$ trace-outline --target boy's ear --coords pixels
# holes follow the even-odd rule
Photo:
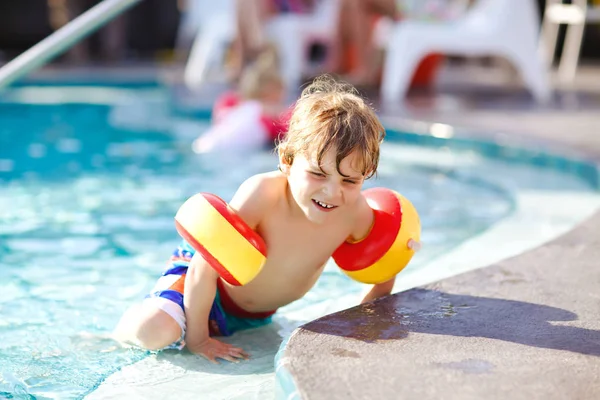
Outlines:
[[[284,175],[288,175],[289,173],[290,166],[287,164],[280,160],[280,162],[278,166],[278,168]]]
[[[280,150],[279,155],[279,163],[278,168],[284,175],[288,175],[289,173],[290,165],[288,164],[283,156],[282,152]]]

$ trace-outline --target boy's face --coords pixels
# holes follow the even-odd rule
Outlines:
[[[336,168],[336,149],[329,149],[324,155],[320,169],[315,156],[314,160],[301,154],[296,154],[292,165],[283,165],[284,171],[288,176],[289,185],[293,198],[307,218],[314,223],[325,223],[356,204],[364,181],[364,176],[358,168],[357,155],[354,151],[340,162],[341,175]]]

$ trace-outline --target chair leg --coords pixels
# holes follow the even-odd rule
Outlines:
[[[581,44],[585,26],[585,22],[580,24],[572,25],[567,25],[567,31],[565,39],[563,51],[558,70],[559,79],[563,82],[566,83],[572,82],[575,76],[579,59]]]
[[[544,56],[545,61],[548,67],[551,67],[553,63],[556,48],[559,26],[558,24],[546,18],[543,23],[541,35],[541,40],[539,46],[538,53]]]
[[[530,91],[536,100],[538,102],[543,104],[548,102],[551,98],[552,92],[550,86],[548,69],[543,60],[532,51],[521,51],[523,52],[511,54],[509,58],[519,70],[525,85]]]
[[[207,73],[210,55],[215,51],[217,38],[205,31],[199,32],[190,52],[184,73],[184,80],[188,88],[198,88],[204,82]]]
[[[426,53],[425,49],[417,48],[416,42],[411,46],[406,46],[409,40],[396,40],[393,36],[388,46],[384,62],[383,73],[380,91],[381,95],[383,101],[388,103],[397,102],[404,98],[409,87],[411,79],[418,64],[422,57]]]

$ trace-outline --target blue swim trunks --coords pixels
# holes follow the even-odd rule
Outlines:
[[[166,348],[182,349],[185,345],[184,339],[186,328],[186,322],[184,304],[184,286],[185,278],[189,264],[196,251],[186,241],[182,242],[174,251],[165,270],[150,293],[146,297],[145,301],[151,301],[168,314],[177,322],[182,331],[180,339]],[[235,304],[229,296],[220,278],[217,282],[217,292],[209,316],[209,331],[211,336],[229,336],[237,331],[262,326],[270,323],[275,311],[252,313],[244,310]]]

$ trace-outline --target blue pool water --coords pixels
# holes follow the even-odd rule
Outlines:
[[[173,217],[178,207],[188,196],[199,191],[209,191],[229,199],[239,184],[252,174],[274,169],[278,161],[270,151],[241,155],[197,156],[190,151],[190,141],[206,127],[206,121],[169,113],[169,98],[160,92],[137,89],[99,94],[100,88],[81,89],[77,101],[44,101],[42,94],[32,102],[10,98],[0,104],[0,398],[79,398],[90,392],[111,373],[148,355],[144,351],[121,348],[103,336],[111,331],[124,309],[144,296],[154,283],[178,239],[173,223]],[[385,186],[398,190],[413,201],[422,219],[424,248],[413,263],[416,268],[487,228],[511,212],[514,202],[507,188],[492,184],[476,174],[459,174],[452,168],[434,168],[399,160],[394,156],[405,145],[392,139],[384,145],[379,176],[366,186]],[[323,277],[305,298],[288,307],[296,312],[327,297],[357,293],[363,288],[334,269],[327,269]]]

